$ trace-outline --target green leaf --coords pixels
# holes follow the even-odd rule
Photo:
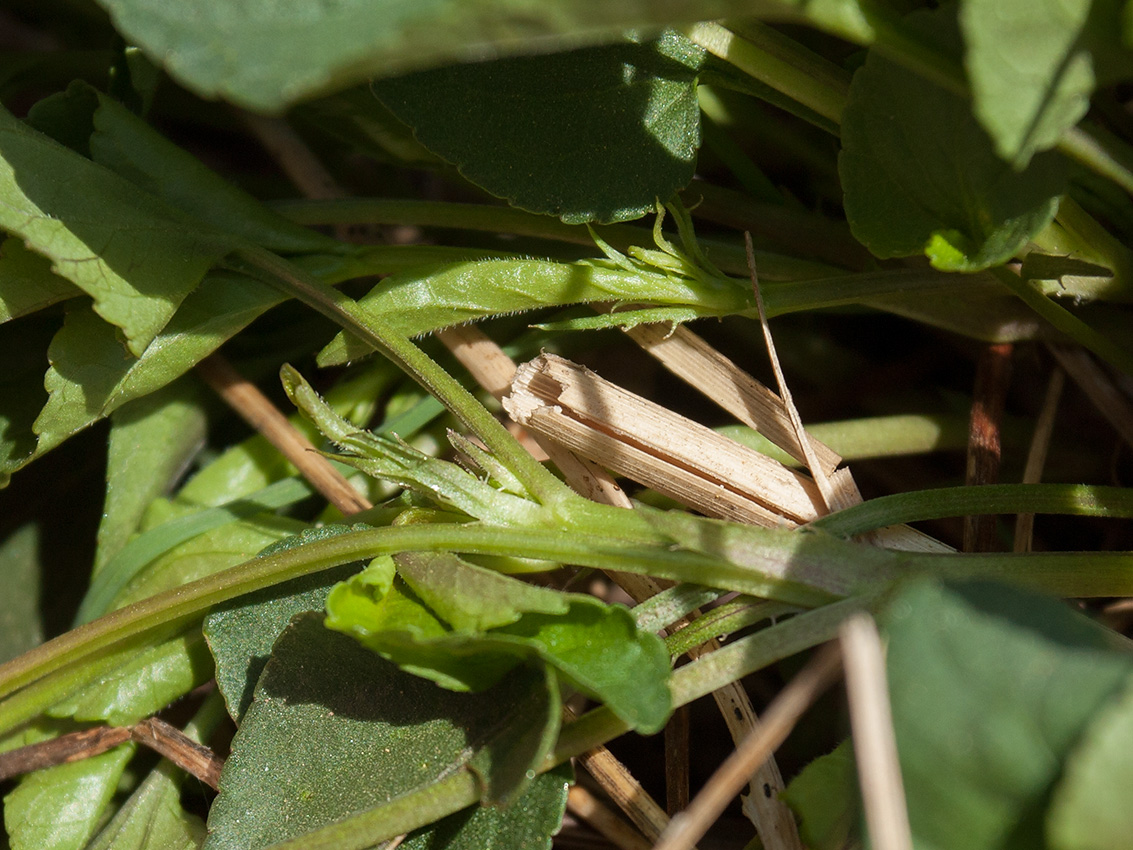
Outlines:
[[[404,553],[395,557],[398,573],[421,599],[428,606],[455,631],[477,632],[514,624],[526,613],[561,615],[569,612],[569,601],[561,593],[513,579],[493,571],[476,567],[449,553]]]
[[[382,807],[469,766],[471,760],[523,777],[551,746],[558,727],[558,696],[548,690],[544,675],[528,669],[518,670],[495,688],[478,694],[454,694],[416,677],[406,675],[346,637],[323,628],[320,614],[299,615],[279,638],[238,731],[221,778],[221,792],[210,812],[208,850],[250,849],[297,836],[360,811]],[[514,749],[518,739],[537,745],[523,752]]]
[[[184,85],[205,98],[221,97],[253,110],[275,112],[312,95],[346,87],[370,77],[435,66],[449,60],[487,57],[531,51],[532,45],[575,44],[601,37],[614,38],[624,27],[665,25],[750,12],[750,3],[743,0],[675,0],[610,3],[582,0],[534,5],[524,0],[503,0],[471,5],[453,0],[442,0],[424,5],[396,0],[350,0],[331,6],[311,2],[296,6],[276,4],[243,5],[214,0],[185,7],[156,0],[99,0],[129,43],[137,45]]]
[[[298,533],[305,527],[305,523],[288,517],[263,514],[214,528],[170,549],[149,564],[113,598],[112,608],[119,608],[169,589],[175,588],[245,562],[271,544]],[[194,511],[166,503],[167,515],[183,516]]]
[[[666,200],[692,179],[700,136],[696,78],[704,52],[672,31],[655,41],[586,48],[565,53],[507,59],[438,69],[378,82],[373,90],[385,105],[414,130],[415,138],[431,151],[455,165],[468,180],[524,210],[558,216],[566,223],[609,222],[638,218],[654,209],[657,199]]]
[[[213,228],[260,245],[277,253],[336,252],[341,246],[336,240],[294,223],[267,208],[256,199],[221,177],[190,154],[172,143],[123,106],[107,96],[98,94],[98,107],[93,114],[93,133],[89,139],[91,158],[148,192]]]
[[[1026,166],[1035,152],[1052,147],[1065,130],[1075,125],[1087,111],[1096,76],[1087,38],[1092,8],[1109,4],[1086,0],[1036,3],[1016,0],[962,0],[959,18],[966,46],[965,61],[972,90],[974,112],[984,129],[992,136],[997,153],[1020,170]]]
[[[1133,787],[1133,766],[1127,756],[1133,746],[1133,680],[1130,680],[1121,694],[1098,713],[1067,760],[1065,770],[1054,792],[1046,822],[1052,850],[1118,850],[1128,845],[1133,829],[1133,813],[1127,803],[1129,788]]]
[[[388,565],[376,564],[334,589],[327,599],[327,627],[351,634],[366,646],[417,675],[425,676],[447,688],[478,691],[494,683],[508,670],[526,660],[540,659],[576,688],[601,701],[630,725],[648,733],[661,729],[671,710],[668,655],[658,636],[638,631],[628,610],[583,595],[561,594],[558,604],[546,592],[535,592],[518,580],[493,573],[445,552],[398,557],[408,565],[404,579],[391,579]],[[477,631],[463,630],[478,622],[501,624]],[[414,591],[417,586],[440,608],[439,612]]]
[[[1004,263],[1018,252],[1052,220],[1067,179],[1063,161],[1053,152],[1035,156],[1025,171],[1016,171],[998,156],[989,138],[971,114],[969,102],[871,50],[863,67],[855,74],[844,114],[839,169],[845,193],[846,214],[855,237],[880,258],[925,254],[939,270],[975,271]],[[932,14],[918,13],[906,19],[910,28],[924,33],[950,52],[959,45],[953,13],[946,7]]]
[[[399,846],[408,850],[483,850],[487,848],[514,850],[550,850],[553,837],[561,826],[569,786],[572,781],[573,771],[568,763],[537,777],[526,791],[506,807],[473,807],[451,815],[426,828],[413,832]]]
[[[799,834],[806,846],[812,850],[840,850],[847,846],[861,806],[853,749],[850,740],[846,740],[831,752],[812,761],[790,783],[780,796],[800,819]]]
[[[9,238],[0,243],[0,324],[27,314],[36,312],[60,301],[79,295],[81,291],[64,278],[52,273],[50,261],[27,249],[20,240]]]
[[[647,302],[676,307],[689,306],[696,316],[717,316],[744,311],[753,306],[750,285],[743,286],[727,278],[700,281],[641,265],[628,268],[603,260],[562,263],[543,260],[518,259],[458,262],[387,277],[357,303],[381,315],[400,332],[413,336],[495,315],[523,312],[543,307],[594,302]],[[319,366],[339,365],[370,354],[373,350],[342,332],[319,353]]]
[[[173,319],[136,360],[128,356],[118,340],[114,328],[99,319],[86,304],[76,304],[68,310],[64,326],[53,339],[48,354],[52,365],[42,383],[50,394],[33,427],[39,438],[33,453],[9,461],[8,471],[20,468],[79,431],[106,416],[125,403],[155,391],[175,380],[267,309],[285,299],[268,286],[239,275],[214,273],[187,299]]]
[[[30,248],[52,260],[52,270],[92,296],[100,317],[123,330],[130,353],[139,357],[190,291],[196,287],[207,270],[230,249],[230,241],[219,232],[203,229],[116,175],[33,130],[0,107],[0,218],[0,227],[24,239]]]
[[[0,545],[0,584],[5,588],[0,603],[0,664],[39,645],[43,640],[43,625],[40,611],[41,575],[39,527],[32,522],[18,527]]]
[[[1043,846],[1044,808],[1065,763],[1085,729],[1133,673],[1133,659],[1117,649],[1106,630],[1058,601],[984,581],[943,586],[918,579],[901,587],[878,618],[887,636],[887,655],[894,724],[914,838],[918,846],[962,850],[1033,848]]]
[[[130,725],[157,712],[212,677],[213,665],[200,631],[195,628],[183,634],[139,652],[125,663],[84,686],[80,691],[50,709],[48,713],[56,717],[71,717],[80,721],[103,721],[116,726]]]
[[[185,811],[181,804],[181,771],[167,762],[161,764],[148,775],[89,846],[87,850],[197,850],[205,840],[205,827],[200,818]]]
[[[225,700],[230,716],[239,721],[252,701],[253,692],[277,638],[295,615],[306,612],[323,610],[327,594],[333,585],[348,578],[361,569],[362,562],[354,562],[276,585],[217,606],[205,619],[204,633],[215,660],[217,685]],[[330,525],[304,531],[269,546],[261,552],[261,556],[296,548],[304,544],[368,526],[358,524],[352,528],[344,525]]]
[[[128,743],[97,756],[35,772],[24,777],[19,784],[4,800],[4,820],[12,850],[82,850],[93,834],[114,793],[120,776],[134,752],[135,744]]]
[[[182,383],[173,385],[116,410],[112,416],[106,472],[107,488],[103,514],[98,531],[94,574],[122,549],[136,530],[147,506],[168,490],[203,443],[207,424],[197,384]]]

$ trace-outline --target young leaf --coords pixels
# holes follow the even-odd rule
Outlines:
[[[257,111],[278,112],[298,100],[360,82],[366,78],[441,64],[446,61],[529,51],[532,43],[577,42],[603,36],[614,39],[624,27],[665,25],[749,12],[750,2],[731,0],[608,3],[582,0],[533,5],[525,0],[506,0],[470,5],[452,0],[423,5],[402,0],[355,0],[331,7],[314,5],[298,10],[280,4],[236,5],[216,0],[190,7],[170,6],[158,0],[100,0],[125,38],[142,49],[184,85],[208,99],[221,97]]]
[[[276,585],[218,606],[205,618],[204,633],[216,663],[216,679],[231,716],[239,722],[252,701],[253,692],[277,638],[295,615],[310,611],[322,611],[328,592],[333,585],[350,577],[362,568],[361,562],[355,562]],[[299,534],[270,545],[261,552],[261,556],[298,547],[306,543],[331,537],[353,529],[344,525],[329,525],[314,529],[306,529]],[[358,523],[355,528],[368,527]]]
[[[24,239],[30,248],[52,260],[52,270],[92,296],[97,313],[105,320],[122,329],[130,353],[139,357],[190,291],[195,288],[209,267],[230,250],[230,241],[219,232],[197,226],[171,208],[116,175],[33,130],[0,107],[0,214],[0,228]]]
[[[529,783],[526,774],[551,746],[558,727],[558,695],[549,691],[543,675],[529,669],[519,669],[496,687],[479,694],[456,694],[399,671],[346,637],[323,628],[320,614],[299,615],[278,639],[236,736],[221,778],[221,792],[210,812],[208,850],[256,848],[297,836],[360,811],[379,808],[457,771],[467,770],[473,758]],[[519,739],[529,743],[526,752],[514,748]],[[523,789],[514,787],[495,790],[516,793]],[[485,795],[485,801],[500,800],[500,795]]]
[[[457,508],[470,516],[495,524],[530,524],[539,522],[541,509],[537,502],[504,492],[478,478],[454,463],[429,456],[415,449],[400,439],[361,430],[335,412],[292,366],[286,364],[281,370],[281,379],[290,399],[326,438],[345,452],[339,459],[379,480],[386,480],[421,493],[434,501]]]
[[[174,381],[267,309],[285,299],[269,287],[240,275],[214,273],[188,298],[169,324],[136,360],[127,355],[116,336],[115,329],[98,318],[87,304],[76,303],[68,312],[64,326],[53,339],[48,354],[52,366],[39,382],[50,394],[33,427],[39,438],[32,453],[15,455],[8,463],[7,472],[17,470],[74,434],[106,416],[126,402],[144,396]],[[19,396],[20,401],[37,399],[35,392]]]
[[[94,832],[116,789],[120,776],[135,750],[135,744],[127,743],[105,753],[72,763],[61,765],[27,775],[4,800],[4,821],[13,850],[82,850]]]
[[[491,685],[507,671],[523,661],[541,660],[576,688],[601,701],[628,724],[649,733],[662,727],[672,707],[667,684],[669,669],[667,652],[657,635],[638,631],[628,610],[577,594],[562,594],[560,603],[512,578],[496,574],[447,553],[424,553],[403,558],[408,568],[403,578],[391,578],[388,565],[374,566],[335,588],[327,598],[327,627],[347,633],[410,672],[427,677],[447,688],[477,691]],[[414,592],[418,585],[439,609],[433,608]],[[467,628],[477,623],[500,623],[474,632]]]
[[[1133,766],[1125,756],[1133,749],[1133,678],[1120,696],[1099,712],[1066,762],[1066,768],[1055,790],[1048,813],[1047,824],[1050,846],[1056,850],[1117,850],[1127,845],[1133,830],[1133,813],[1126,804],[1127,792],[1133,785]]]
[[[561,593],[513,579],[490,570],[477,567],[449,553],[404,553],[395,557],[398,573],[421,599],[428,606],[455,631],[475,632],[512,625],[526,613],[563,615],[569,612],[569,600]]]
[[[1072,0],[1056,3],[1031,3],[1024,0],[962,0],[959,17],[966,47],[965,62],[972,88],[974,112],[991,137],[1000,156],[1022,170],[1035,152],[1052,147],[1063,133],[1085,115],[1096,84],[1108,77],[1106,54],[1119,52],[1119,3],[1108,0]]]
[[[1044,847],[1044,808],[1066,760],[1089,724],[1133,675],[1133,659],[1117,650],[1105,630],[1060,602],[1019,590],[984,582],[944,585],[917,579],[901,587],[878,618],[887,636],[889,682],[898,747],[915,843],[945,850]]]
[[[521,209],[560,217],[565,223],[610,222],[637,218],[653,210],[658,197],[665,200],[692,179],[700,136],[696,78],[704,51],[670,31],[654,41],[591,47],[564,53],[506,59],[443,68],[377,82],[374,91],[384,104],[413,129],[418,142],[457,167],[468,180]]]
[[[1000,264],[1011,258],[1052,220],[1067,179],[1063,161],[1053,152],[1036,156],[1022,173],[999,158],[988,136],[973,117],[967,100],[939,87],[873,50],[855,75],[843,117],[839,170],[844,188],[846,213],[854,235],[880,258],[925,254],[937,269],[971,272]],[[905,23],[940,44],[943,51],[954,52],[959,46],[954,10],[946,6],[932,13],[914,13]]]

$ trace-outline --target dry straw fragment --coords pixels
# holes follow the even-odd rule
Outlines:
[[[520,366],[510,394],[502,403],[513,420],[589,459],[711,516],[766,526],[796,526],[824,514],[821,495],[811,479],[674,412],[624,390],[576,364],[552,354],[544,354]]]

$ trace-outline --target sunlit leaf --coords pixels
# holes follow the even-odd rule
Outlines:
[[[102,167],[33,130],[0,107],[0,218],[0,228],[24,239],[31,249],[51,259],[53,271],[90,295],[101,318],[122,329],[130,353],[139,357],[211,266],[231,248],[223,234],[196,226],[176,211]]]
[[[551,666],[566,682],[601,701],[632,726],[650,732],[660,729],[672,708],[667,685],[668,655],[656,634],[638,632],[629,610],[578,594],[561,594],[562,602],[555,604],[547,594],[522,585],[518,579],[497,575],[448,553],[411,555],[404,583],[382,560],[333,590],[327,600],[327,626],[347,633],[410,672],[427,677],[447,688],[477,691],[489,686],[519,663],[541,661]],[[408,586],[420,587],[445,615],[466,628],[456,628]],[[469,627],[479,624],[500,623],[474,632]]]

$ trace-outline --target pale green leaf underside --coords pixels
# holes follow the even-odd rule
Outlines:
[[[116,411],[113,416],[108,448],[106,498],[97,536],[97,547],[93,574],[97,574],[126,544],[137,528],[147,506],[166,492],[204,441],[207,423],[198,385],[183,382],[164,389]]]
[[[1095,83],[1094,65],[1083,39],[1094,0],[963,0],[959,16],[966,47],[965,62],[972,88],[974,113],[993,140],[998,153],[1018,168],[1024,168],[1035,152],[1052,147],[1064,131],[1075,124],[1085,114]]]
[[[106,807],[110,802],[126,764],[134,753],[135,745],[129,742],[101,755],[28,774],[4,800],[4,821],[13,850],[82,850],[95,830]]]
[[[162,0],[100,0],[121,32],[184,85],[204,97],[223,98],[254,110],[276,112],[299,100],[348,86],[366,79],[437,66],[453,60],[472,60],[554,47],[614,38],[625,27],[664,25],[750,12],[752,3],[741,0],[632,0],[616,3],[599,0],[569,0],[551,3],[540,0],[496,0],[472,4],[455,0],[345,0],[331,5],[317,0],[281,0],[252,4],[213,0],[171,4]]]
[[[91,844],[88,850],[195,850],[204,842],[205,828],[200,818],[185,811],[181,804],[181,780],[179,770],[167,762],[160,765],[148,775]]]

